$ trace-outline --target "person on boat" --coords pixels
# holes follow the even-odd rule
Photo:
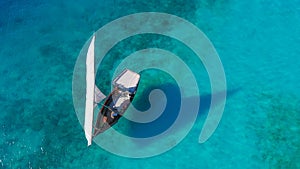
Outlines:
[[[107,117],[105,116],[104,115],[102,120],[105,124],[107,121]]]
[[[117,111],[111,111],[110,116],[112,119],[115,119],[113,118],[119,114],[115,112]],[[102,120],[105,124],[107,122],[107,118],[109,117],[106,117],[110,114],[105,114],[107,115],[104,115]]]
[[[111,113],[111,118],[115,118],[114,117],[118,116],[118,113],[113,111]]]
[[[105,123],[107,122],[108,116],[110,116],[110,118],[114,119],[114,117],[118,115],[117,110],[113,105],[107,107],[111,107],[107,109],[111,110],[110,111],[106,111],[108,112],[104,114],[102,121]],[[116,102],[120,96],[122,92],[116,87],[115,86],[111,94],[111,96],[113,101],[113,103],[110,104],[115,104],[114,102]]]
[[[107,107],[105,108],[110,110],[107,110],[103,117],[102,121],[105,123],[107,122],[108,116],[110,116],[113,120],[114,117],[118,115],[118,113],[116,113],[117,111],[114,107],[110,107],[110,108]]]
[[[112,98],[114,102],[119,98],[122,92],[121,92],[116,86],[112,92]]]

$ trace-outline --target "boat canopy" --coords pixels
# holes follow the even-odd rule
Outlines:
[[[132,71],[128,69],[125,69],[121,74],[114,79],[113,84],[114,87],[118,87],[120,89],[124,91],[129,91],[127,92],[133,93],[135,91],[139,81],[140,77],[140,75],[139,74]]]

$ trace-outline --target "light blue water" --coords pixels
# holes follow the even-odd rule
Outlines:
[[[1,133],[0,168],[195,168],[300,168],[300,89],[299,85],[300,41],[300,10],[298,1],[230,1],[191,1],[187,2],[166,0],[160,2],[150,1],[88,1],[24,1],[0,1],[0,55],[1,59],[0,70],[1,77],[0,112]],[[87,148],[84,134],[74,111],[72,100],[72,81],[73,69],[79,52],[92,33],[107,23],[117,18],[128,14],[146,11],[166,12],[185,18],[199,27],[209,38],[217,49],[225,70],[228,88],[227,103],[221,123],[211,138],[203,144],[198,143],[198,136],[206,116],[211,94],[209,80],[201,63],[186,59],[195,73],[202,78],[197,79],[201,93],[201,105],[199,117],[194,127],[186,138],[173,149],[159,156],[143,159],[132,159],[115,156],[95,145]],[[156,43],[148,45],[167,49],[182,55],[193,55],[183,46],[171,48],[180,44],[162,36]],[[123,43],[108,56],[105,63],[112,70],[122,58],[129,54],[133,47],[126,48]],[[131,46],[135,46],[137,42],[154,38],[148,35],[143,38],[133,37]],[[110,77],[102,81],[97,81],[108,93]],[[160,80],[144,83],[144,89],[148,85],[164,87]],[[135,104],[140,105],[142,109],[147,107],[147,100],[143,106],[135,99]],[[136,47],[136,49],[144,48],[148,44]],[[126,131],[121,131],[130,134],[137,134]]]

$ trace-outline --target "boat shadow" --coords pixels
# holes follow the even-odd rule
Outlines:
[[[161,115],[155,120],[148,123],[139,123],[131,121],[123,117],[122,123],[129,127],[125,130],[119,131],[124,134],[131,137],[138,138],[146,138],[155,136],[160,134],[167,130],[175,121],[177,117],[180,110],[181,98],[180,91],[179,87],[175,84],[168,83],[163,85],[155,86],[151,86],[143,90],[143,91],[139,96],[134,99],[133,104],[135,108],[141,111],[146,111],[150,108],[151,104],[161,104],[162,100],[156,100],[150,104],[149,100],[149,95],[151,91],[155,89],[159,89],[163,91],[166,97],[167,101],[166,107]],[[200,96],[200,104],[196,121],[197,124],[200,118],[207,114],[211,104],[211,99],[213,95],[216,99],[216,104],[223,102],[223,97],[219,97],[226,92],[227,98],[229,98],[240,90],[240,88],[237,88],[212,94],[205,94]],[[177,124],[176,128],[184,128],[189,122],[193,122],[195,117],[186,115],[184,121]],[[195,99],[199,99],[199,96],[188,97],[182,98],[184,102],[191,102],[195,100]]]

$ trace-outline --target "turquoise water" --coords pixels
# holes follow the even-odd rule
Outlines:
[[[298,1],[253,1],[249,2],[235,1],[173,1],[169,0],[157,1],[97,1],[26,1],[0,1],[0,55],[1,59],[0,70],[1,77],[0,114],[1,133],[0,168],[198,168],[300,168],[300,89],[299,85],[300,41],[300,10]],[[203,144],[198,144],[198,136],[206,116],[211,94],[209,80],[204,68],[199,61],[190,59],[185,60],[196,75],[201,93],[201,107],[197,122],[187,137],[173,149],[158,156],[142,159],[123,158],[109,153],[94,144],[87,149],[84,133],[75,113],[72,100],[72,81],[73,69],[78,55],[82,47],[91,35],[102,26],[115,19],[133,13],[146,11],[165,12],[184,18],[198,26],[211,40],[218,52],[225,70],[228,88],[226,107],[221,122],[212,137]],[[130,44],[122,42],[105,58],[104,65],[112,71],[106,73],[110,77],[116,65],[127,55],[136,50],[147,46],[167,49],[179,55],[193,55],[186,47],[169,38],[146,35],[142,37],[132,37]],[[141,76],[159,74],[163,79],[144,81],[141,87],[146,94],[150,88],[177,89],[172,80],[160,72],[144,71]],[[140,100],[135,100],[134,104],[141,109],[146,109],[148,105],[147,99],[140,96]],[[110,78],[96,82],[102,86],[105,92],[109,92]],[[131,135],[142,133],[124,129],[121,132]],[[149,41],[149,45],[138,43]],[[138,126],[127,124],[138,130]],[[154,131],[145,134],[150,135],[158,131]],[[136,135],[142,138],[149,135]],[[173,105],[178,101],[175,96]],[[147,128],[152,126],[141,126]],[[126,125],[126,120],[122,120]]]

